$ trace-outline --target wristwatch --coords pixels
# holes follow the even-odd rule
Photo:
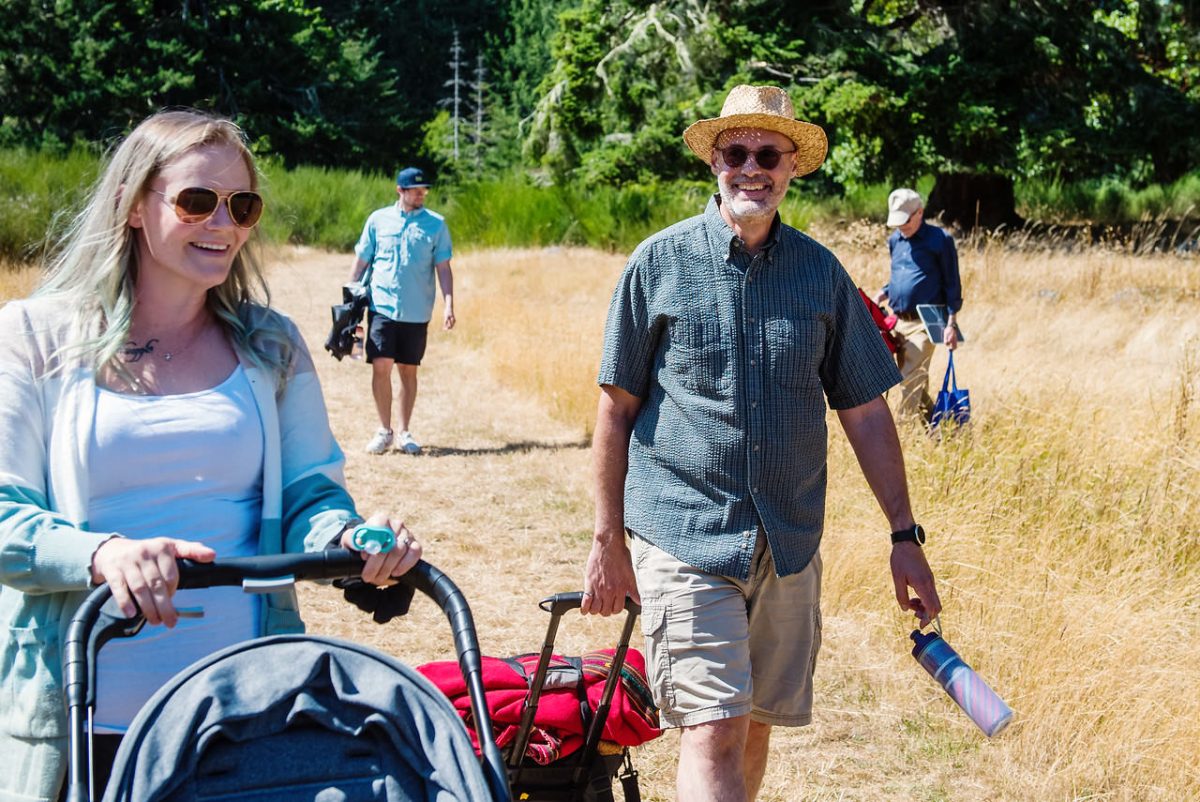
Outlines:
[[[891,532],[891,540],[893,544],[897,544],[901,542],[913,542],[922,547],[926,540],[925,529],[919,524],[915,524],[911,527]]]

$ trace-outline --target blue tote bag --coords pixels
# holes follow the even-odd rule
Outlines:
[[[966,424],[969,420],[971,411],[969,393],[968,389],[958,389],[953,357],[953,351],[950,351],[948,365],[941,389],[937,396],[929,425],[935,428],[945,422],[952,422],[958,425]]]

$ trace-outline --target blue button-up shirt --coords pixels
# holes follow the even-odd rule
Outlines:
[[[423,324],[431,319],[435,298],[435,264],[451,259],[452,249],[448,228],[442,216],[423,207],[411,212],[403,212],[398,203],[373,212],[369,217],[355,249],[356,255],[370,266],[369,284],[371,309],[393,320]]]
[[[852,408],[875,399],[901,378],[851,279],[829,250],[777,219],[768,245],[752,258],[722,218],[715,196],[703,214],[671,227],[642,243],[631,257],[612,297],[598,383],[615,385],[643,400],[631,436],[625,491],[625,526],[683,561],[714,574],[748,578],[756,533],[762,525],[780,576],[802,571],[817,550],[823,526],[827,467],[826,399],[833,409]]]
[[[962,305],[962,295],[957,254],[953,238],[941,228],[923,222],[911,238],[905,238],[897,228],[889,237],[888,242],[891,259],[891,270],[889,282],[884,289],[893,310],[898,313],[916,312],[916,305],[925,304],[947,305],[952,312],[958,312]]]

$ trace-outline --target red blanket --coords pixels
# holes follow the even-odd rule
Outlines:
[[[866,295],[866,293],[859,287],[860,296],[866,305],[890,352],[894,354],[898,351],[899,343],[897,339],[897,334],[893,331],[897,321],[896,315],[885,315],[883,309]]]
[[[580,674],[568,660],[554,655],[534,720],[526,755],[543,766],[581,749],[584,742],[584,725],[577,685]],[[644,659],[640,652],[632,648],[627,651],[626,658],[601,738],[625,746],[636,746],[659,736],[658,717],[645,677]],[[515,739],[528,691],[526,676],[533,677],[539,655],[531,654],[510,659],[524,668],[524,674],[504,658],[482,657],[483,681],[488,708],[493,720],[493,736],[498,746],[505,748]],[[465,682],[457,662],[448,661],[425,664],[416,668],[445,693],[466,725],[477,751],[479,747]],[[582,657],[582,678],[589,706],[593,712],[601,699],[604,683],[610,672],[614,649],[587,652]]]

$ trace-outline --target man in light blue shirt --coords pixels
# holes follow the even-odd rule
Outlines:
[[[443,328],[450,331],[456,323],[453,308],[452,246],[449,231],[443,217],[423,206],[430,185],[420,169],[411,167],[401,170],[397,177],[398,203],[371,213],[355,249],[356,257],[351,280],[359,282],[367,271],[370,301],[366,359],[373,367],[372,386],[380,427],[366,446],[367,453],[384,454],[393,444],[406,453],[419,455],[421,448],[410,432],[410,422],[418,389],[417,372],[426,348],[427,332],[435,301],[434,273],[441,288],[444,303]],[[399,438],[391,427],[393,393],[390,372],[394,364],[399,376]]]

